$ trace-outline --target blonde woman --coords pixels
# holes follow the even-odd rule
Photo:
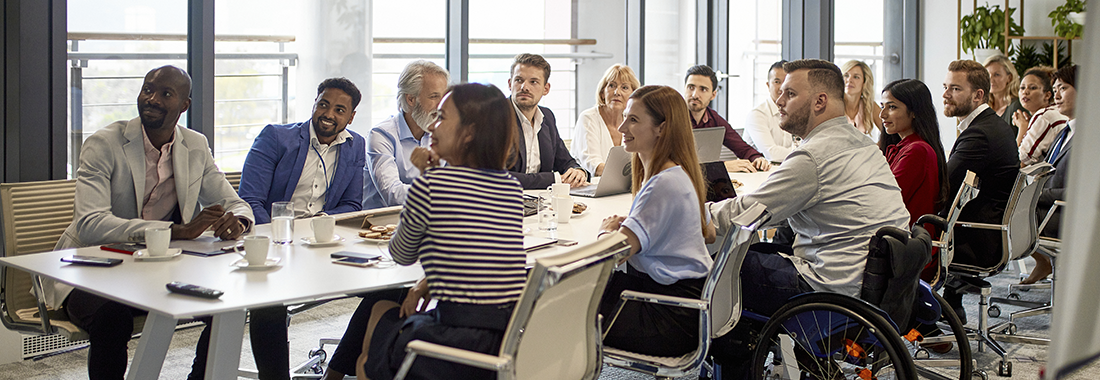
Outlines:
[[[986,59],[984,65],[990,76],[990,91],[987,103],[996,113],[1018,133],[1018,127],[1013,123],[1012,116],[1017,110],[1023,109],[1018,96],[1018,90],[1020,86],[1020,77],[1011,60],[1003,55],[996,55]]]
[[[623,122],[623,112],[626,107],[627,99],[641,84],[631,68],[621,64],[616,64],[607,69],[599,84],[596,95],[597,105],[580,113],[575,127],[570,150],[571,154],[583,168],[597,176],[601,176],[604,168],[604,163],[611,147],[621,145],[622,135],[615,129]]]
[[[680,356],[695,349],[698,341],[698,311],[642,302],[629,302],[614,316],[622,291],[630,290],[692,298],[699,296],[713,262],[704,244],[715,240],[715,230],[703,208],[706,194],[702,172],[695,149],[687,106],[677,91],[667,86],[645,86],[634,92],[628,101],[625,119],[618,129],[622,134],[625,151],[632,153],[633,202],[628,216],[613,215],[604,220],[599,235],[619,231],[625,234],[631,247],[625,272],[614,272],[599,306],[607,332],[603,342],[607,346],[656,356]]]
[[[845,84],[844,98],[845,108],[845,113],[850,123],[866,136],[877,143],[881,134],[882,124],[881,119],[876,116],[882,111],[874,99],[874,79],[870,68],[863,61],[851,60],[841,65],[841,70]]]

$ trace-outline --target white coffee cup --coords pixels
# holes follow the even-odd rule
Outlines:
[[[571,197],[567,195],[568,196],[554,196],[552,199],[553,207],[556,211],[556,215],[558,223],[569,223],[573,208],[573,201]]]
[[[547,189],[550,190],[553,197],[569,197],[570,185],[565,183],[554,183]]]
[[[149,256],[162,256],[166,255],[171,238],[171,229],[167,227],[159,227],[155,228],[145,228],[145,239],[146,249]]]
[[[313,230],[315,242],[320,243],[326,243],[332,241],[334,237],[335,218],[333,216],[326,215],[322,216],[317,216],[311,219],[311,225]]]
[[[237,253],[242,254],[248,263],[249,266],[258,266],[263,265],[267,262],[268,252],[272,240],[266,236],[247,236],[243,238],[244,242],[243,244],[244,252],[242,253],[238,250],[240,246],[236,246]]]

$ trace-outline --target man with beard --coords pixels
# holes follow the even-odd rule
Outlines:
[[[688,107],[693,129],[719,127],[725,128],[723,144],[740,159],[725,162],[728,171],[750,172],[769,170],[771,165],[769,160],[742,139],[740,135],[732,128],[730,124],[715,111],[708,106],[716,95],[717,84],[718,80],[716,74],[710,67],[703,65],[695,65],[688,70],[685,79],[685,87],[683,95]]]
[[[180,115],[190,107],[191,78],[183,70],[170,65],[151,70],[146,76],[137,98],[139,118],[115,122],[92,135],[83,144],[78,168],[73,222],[60,237],[55,250],[131,241],[143,241],[145,228],[170,228],[172,240],[194,239],[210,228],[221,239],[234,240],[250,229],[253,222],[252,210],[235,192],[215,164],[206,139],[202,134],[177,125]],[[127,344],[133,332],[133,318],[148,312],[43,278],[46,303],[53,308],[62,307],[72,322],[89,333],[88,373],[90,379],[123,379],[127,363]],[[260,334],[259,329],[265,328],[266,314],[257,309],[251,328],[255,358],[263,379],[289,378],[288,352],[285,333],[282,337]],[[190,380],[204,377],[209,341],[209,318],[198,342]],[[274,326],[285,325],[285,318]]]
[[[561,182],[577,187],[586,185],[590,174],[582,168],[571,155],[559,135],[554,114],[548,108],[537,105],[541,99],[550,91],[548,79],[551,71],[549,63],[540,55],[524,53],[516,56],[511,67],[508,84],[511,89],[511,97],[517,117],[519,129],[518,156],[509,169],[512,175],[518,179],[524,189],[544,189],[555,182],[555,174],[560,175]]]
[[[361,95],[356,86],[345,78],[331,78],[323,81],[318,87],[312,118],[305,122],[282,125],[268,125],[257,136],[244,163],[239,192],[242,198],[251,205],[258,224],[270,223],[272,202],[292,201],[296,217],[310,217],[321,213],[336,214],[362,210],[363,169],[365,164],[365,140],[355,132],[345,129],[353,120]]]
[[[717,203],[708,203],[708,209],[719,233],[727,233],[731,227],[731,220],[756,203],[765,205],[774,225],[787,219],[795,235],[793,247],[770,244],[757,244],[750,248],[740,270],[742,293],[753,296],[743,298],[745,309],[767,316],[771,315],[792,296],[811,291],[828,291],[858,297],[870,239],[877,230],[889,226],[905,229],[909,216],[892,172],[877,146],[848,122],[844,114],[843,92],[844,82],[840,69],[829,61],[806,59],[786,63],[783,68],[787,73],[777,103],[783,130],[802,138],[802,142],[755,192]],[[715,343],[713,354],[728,378],[747,377],[751,326],[739,324],[732,332]]]
[[[950,63],[944,85],[944,116],[959,118],[959,135],[955,142],[947,162],[951,197],[957,193],[968,171],[974,171],[980,181],[980,193],[964,207],[959,216],[960,221],[1000,224],[1020,165],[1013,130],[986,103],[990,87],[989,73],[980,63],[969,60],[959,60]],[[983,266],[993,266],[1000,260],[1002,249],[1000,231],[994,231],[957,227],[955,236],[954,262]],[[956,291],[963,283],[948,283],[943,294],[946,301],[951,305],[962,320],[966,321],[965,312],[961,305],[962,295]]]
[[[363,192],[363,209],[370,209],[404,204],[408,190],[413,180],[421,174],[412,157],[430,155],[427,149],[431,142],[428,126],[435,122],[431,117],[447,89],[449,74],[445,69],[429,61],[419,60],[407,65],[399,76],[397,100],[399,112],[373,127],[367,137],[368,174],[365,178]],[[424,157],[421,161],[429,159]]]

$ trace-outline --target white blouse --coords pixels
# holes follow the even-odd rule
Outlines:
[[[584,169],[591,173],[595,173],[597,166],[604,163],[611,148],[615,145],[604,121],[598,110],[599,105],[581,112],[575,125],[571,144],[570,153]]]

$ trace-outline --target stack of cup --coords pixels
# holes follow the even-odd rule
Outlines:
[[[573,201],[570,195],[569,196],[570,185],[565,183],[555,183],[550,186],[548,190],[550,190],[552,199],[552,206],[556,213],[558,223],[568,223],[573,209]]]

